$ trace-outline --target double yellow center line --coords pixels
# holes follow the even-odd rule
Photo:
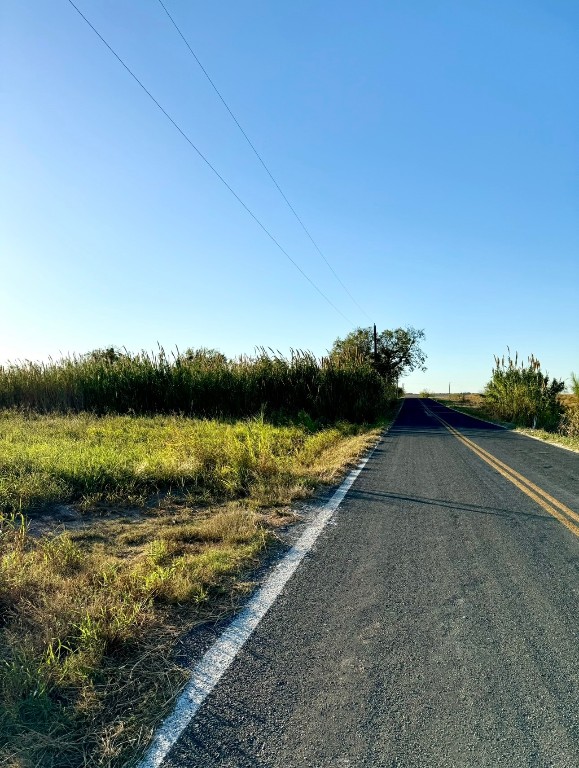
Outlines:
[[[517,487],[576,535],[579,536],[579,515],[568,507],[521,474],[460,433],[441,417],[422,404],[428,414],[436,419],[455,437],[484,461]]]

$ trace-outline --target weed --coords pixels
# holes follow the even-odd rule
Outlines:
[[[83,560],[83,555],[81,550],[71,539],[67,532],[57,536],[45,538],[42,542],[42,546],[43,556],[46,562],[49,563],[52,569],[62,574],[69,574],[80,568]]]

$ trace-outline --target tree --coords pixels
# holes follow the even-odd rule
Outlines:
[[[424,331],[410,327],[391,330],[384,330],[377,334],[377,355],[374,354],[374,342],[373,327],[359,328],[348,334],[344,339],[336,339],[329,356],[334,359],[357,359],[370,362],[380,375],[388,382],[394,383],[402,376],[415,370],[426,370],[425,363],[426,355],[419,345],[420,341],[426,337]]]
[[[111,347],[93,350],[85,355],[84,354],[85,359],[95,362],[103,362],[111,365],[128,356],[126,352],[123,352],[117,348],[111,346]]]
[[[198,365],[221,367],[227,365],[227,359],[225,355],[216,349],[201,347],[199,348],[188,348],[185,352],[183,358],[185,360],[189,363],[194,363]]]

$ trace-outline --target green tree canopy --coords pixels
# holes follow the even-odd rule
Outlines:
[[[357,358],[371,363],[382,377],[389,382],[396,382],[398,378],[415,370],[426,370],[425,363],[426,355],[419,345],[425,335],[424,331],[410,327],[379,331],[377,335],[377,354],[374,356],[374,346],[373,327],[358,328],[350,333],[343,339],[336,339],[329,355],[334,359]]]
[[[212,366],[223,366],[227,365],[227,357],[218,350],[204,347],[198,348],[188,348],[184,354],[183,359],[190,363],[194,363],[199,365]]]

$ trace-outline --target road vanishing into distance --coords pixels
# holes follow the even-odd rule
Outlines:
[[[326,768],[367,767],[577,768],[579,764],[579,655],[578,651],[579,537],[579,455],[496,427],[448,409],[431,400],[407,399],[391,430],[386,433],[339,508],[291,579],[163,761],[164,768]]]

